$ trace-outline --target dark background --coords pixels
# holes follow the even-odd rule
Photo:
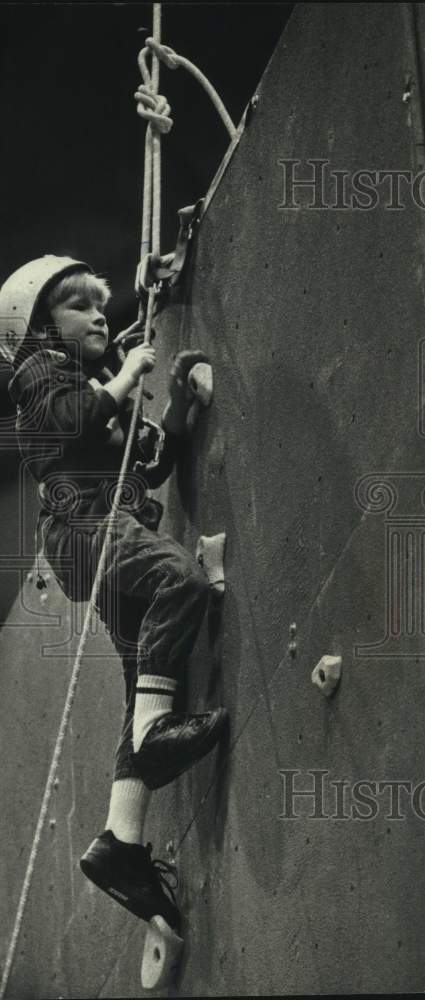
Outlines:
[[[136,59],[146,36],[137,30],[142,27],[152,34],[152,5],[140,3],[12,4],[0,4],[1,185],[0,190],[0,282],[24,262],[47,253],[66,254],[85,261],[109,279],[114,293],[108,315],[112,335],[137,318],[134,278],[139,255],[145,124],[137,114],[133,94],[141,79]],[[197,64],[213,82],[236,124],[258,83],[292,9],[293,4],[252,4],[164,3],[161,39]],[[229,138],[207,95],[183,68],[174,72],[161,67],[160,88],[172,106],[174,129],[163,141],[163,178],[162,253],[173,249],[176,241],[178,208],[193,203],[206,192],[227,147]],[[4,361],[0,370],[0,524],[0,557],[21,551],[23,530],[30,544],[38,506],[35,494],[26,493],[23,514],[18,509],[20,461],[13,432],[14,414],[7,387],[11,371]],[[22,582],[20,574],[1,569],[0,622],[4,621]]]
[[[112,280],[114,292],[111,317],[124,325],[135,317],[133,287],[140,235],[144,123],[136,113],[133,93],[141,79],[136,58],[146,36],[136,30],[143,25],[152,34],[152,6],[148,4],[49,4],[0,5],[0,69],[2,125],[0,219],[2,238],[0,281],[24,261],[48,252],[68,254],[85,260]],[[287,20],[292,4],[252,4],[164,3],[162,40],[197,64],[213,82],[236,124],[253,93]],[[170,251],[176,242],[176,210],[204,195],[229,142],[227,134],[205,92],[185,70],[171,71],[162,67],[160,89],[172,106],[174,129],[163,141],[163,213],[162,252]]]

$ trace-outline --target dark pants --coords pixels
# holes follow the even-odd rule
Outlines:
[[[115,521],[98,602],[98,609],[123,663],[126,692],[126,705],[122,731],[116,754],[115,779],[136,776],[132,761],[132,729],[137,674],[150,674],[181,679],[201,625],[208,601],[208,581],[203,571],[192,556],[170,536],[157,534],[138,522],[132,514],[120,509]],[[91,531],[58,519],[50,519],[43,530],[45,554],[61,587],[71,600],[85,601],[89,598],[106,527],[105,520]]]

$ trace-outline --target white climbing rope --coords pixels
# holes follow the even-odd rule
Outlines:
[[[228,132],[232,140],[236,136],[237,130],[220,97],[211,83],[198,67],[185,57],[178,54],[171,48],[158,42],[155,36],[146,38],[146,44],[139,58],[139,64],[144,76],[144,69],[142,69],[142,64],[146,68],[145,56],[150,51],[154,53],[169,69],[177,69],[182,66],[193,75],[206,91],[212,101]]]
[[[142,374],[138,383],[126,446],[101,552],[72,672],[47,780],[20,896],[11,937],[6,957],[0,988],[0,1000],[4,998],[15,955],[30,890],[44,826],[52,795],[80,674],[83,655],[91,624],[93,612],[97,605],[110,542],[126,476],[138,420],[141,412],[144,380]],[[141,242],[152,246],[152,252],[160,253],[161,187],[160,131],[155,120],[148,124],[145,148],[144,198]],[[157,289],[153,286],[149,291],[144,334],[144,343],[150,343],[154,305]],[[159,63],[154,52],[152,58],[152,77],[146,67],[150,91],[154,100],[158,90],[159,78]],[[155,3],[153,7],[153,29],[155,41],[160,44],[161,22],[161,4]]]
[[[150,51],[145,47],[140,53],[138,59],[139,68],[144,82],[139,89],[141,100],[137,107],[137,111],[148,123],[145,140],[144,180],[142,217],[142,229],[140,255],[140,261],[150,249],[153,254],[160,254],[161,190],[161,135],[170,131],[173,122],[169,115],[170,107],[165,97],[158,94],[159,80],[159,61],[156,55],[152,52],[152,72],[150,72],[146,63],[146,54]],[[153,18],[155,40],[160,44],[161,28],[161,4],[155,3]]]

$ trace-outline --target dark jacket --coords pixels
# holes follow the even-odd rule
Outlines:
[[[9,383],[9,392],[17,407],[16,430],[21,454],[29,470],[41,486],[41,497],[45,512],[67,518],[83,513],[81,506],[88,512],[104,516],[108,511],[124,453],[126,438],[131,417],[132,401],[127,399],[120,407],[105,388],[98,386],[107,376],[98,373],[96,389],[89,379],[89,375],[80,365],[65,353],[42,348],[23,362]],[[149,461],[152,432],[147,433],[141,420],[132,451],[126,483],[126,496],[137,494],[135,510],[140,512],[145,505],[146,487],[153,489],[162,484],[170,474],[181,446],[181,438],[165,432],[158,462]],[[143,459],[149,460],[135,472],[134,463]]]

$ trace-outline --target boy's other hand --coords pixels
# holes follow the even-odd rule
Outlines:
[[[191,369],[198,363],[209,363],[209,358],[204,352],[197,350],[182,350],[177,355],[171,369],[169,387],[169,398],[162,416],[162,426],[166,431],[178,435],[184,433],[187,429],[186,421],[188,410],[193,399],[193,393],[188,383],[188,376]]]
[[[123,344],[126,340],[128,338],[132,337],[137,334],[142,335],[144,327],[142,321],[137,320],[127,328],[123,330],[114,338],[113,343],[115,346],[119,346]]]
[[[180,406],[184,400],[188,406],[193,397],[187,381],[188,375],[192,367],[198,363],[209,363],[209,358],[205,353],[199,350],[191,349],[179,351],[171,368],[169,386],[170,398]]]

